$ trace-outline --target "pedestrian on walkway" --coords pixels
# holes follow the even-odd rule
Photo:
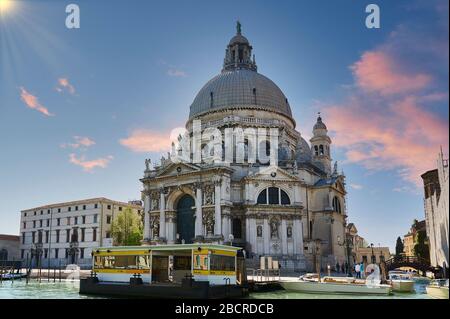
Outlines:
[[[360,265],[358,262],[356,265],[355,263],[355,268],[356,278],[359,278],[357,279],[361,278],[360,273]]]

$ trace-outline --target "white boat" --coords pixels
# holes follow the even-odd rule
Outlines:
[[[312,293],[335,294],[347,294],[370,295],[387,295],[391,293],[391,285],[374,284],[376,285],[366,284],[365,280],[360,280],[350,277],[324,277],[319,280],[318,275],[317,276],[317,281],[311,279],[315,278],[309,275],[308,278],[297,278],[280,280],[280,285],[286,290],[299,292]]]
[[[412,274],[406,273],[402,271],[390,271],[388,275],[388,279],[391,285],[394,292],[414,292],[414,286],[415,282],[412,278]]]
[[[449,280],[442,279],[440,280],[433,280],[426,288],[426,290],[427,294],[433,298],[438,299],[449,299]]]

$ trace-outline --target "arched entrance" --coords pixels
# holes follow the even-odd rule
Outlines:
[[[195,212],[192,207],[195,206],[195,202],[193,198],[189,195],[183,195],[178,202],[177,207],[177,234],[179,234],[180,243],[183,239],[185,243],[192,243],[193,239],[195,235],[195,225],[194,216]]]

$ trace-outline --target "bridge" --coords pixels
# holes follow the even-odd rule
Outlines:
[[[414,256],[398,255],[400,256],[395,256],[385,262],[386,270],[389,271],[402,267],[408,267],[413,268],[424,273],[428,271],[435,273],[439,270],[431,266],[429,260],[419,257]]]

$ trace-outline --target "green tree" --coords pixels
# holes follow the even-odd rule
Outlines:
[[[134,211],[130,208],[126,208],[114,217],[112,224],[112,236],[115,245],[124,246],[139,245],[141,241],[143,234],[143,225],[142,220],[139,214]]]
[[[403,254],[404,250],[404,245],[402,240],[401,237],[398,237],[396,242],[395,253],[396,257],[401,256],[399,255]]]
[[[425,258],[423,259],[429,260],[429,249],[427,241],[426,231],[419,231],[417,234],[415,244],[413,250],[414,248],[414,255],[418,257]]]

